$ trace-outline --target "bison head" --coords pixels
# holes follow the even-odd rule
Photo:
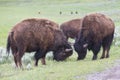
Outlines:
[[[81,36],[77,38],[76,37],[75,45],[74,43],[74,48],[78,55],[78,60],[81,60],[85,58],[87,53],[88,44],[88,40],[90,40],[85,38],[86,37]]]
[[[72,48],[68,43],[67,45],[59,47],[58,48],[56,51],[54,51],[53,55],[54,53],[54,59],[57,61],[63,61],[64,60],[73,54],[73,52]]]

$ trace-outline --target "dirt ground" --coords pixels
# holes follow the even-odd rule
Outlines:
[[[104,71],[91,74],[90,74],[86,76],[86,80],[120,80],[120,60],[116,60],[118,61],[115,61],[115,65],[113,67],[109,68]]]

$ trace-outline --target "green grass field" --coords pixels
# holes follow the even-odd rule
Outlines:
[[[115,23],[116,27],[119,27],[120,25],[120,0],[0,0],[0,46],[4,47],[6,46],[6,42],[7,36],[11,28],[17,23],[24,19],[29,18],[44,18],[52,20],[60,24],[65,21],[76,18],[81,18],[85,15],[90,13],[97,12],[103,13],[109,16]],[[19,69],[14,69],[11,64],[11,63],[0,64],[0,80],[85,80],[85,75],[106,69],[107,67],[111,67],[114,63],[115,60],[120,58],[120,53],[119,55],[120,50],[119,47],[112,46],[111,49],[110,54],[110,58],[108,59],[101,60],[99,59],[95,61],[93,61],[91,60],[92,56],[92,52],[89,52],[85,60],[80,61],[76,61],[77,57],[77,55],[74,51],[74,55],[73,55],[68,59],[67,60],[62,62],[58,62],[50,60],[47,60],[47,65],[43,66],[39,61],[39,65],[38,67],[34,67],[34,62],[32,62],[32,69],[30,70],[26,70],[26,69],[23,71]],[[62,13],[60,16],[59,12],[62,11]],[[78,14],[74,14],[77,10]],[[73,14],[71,16],[71,12],[72,10]],[[100,58],[101,54],[101,52],[99,55]],[[39,13],[40,11],[40,15]]]
[[[76,18],[80,18],[87,14],[95,12],[100,12],[105,14],[111,17],[114,21],[116,25],[116,26],[120,25],[120,8],[120,1],[118,0],[84,0],[51,0],[53,1],[47,0],[43,0],[45,1],[39,0],[28,0],[30,1],[22,0],[0,0],[0,29],[0,46],[4,46],[5,47],[6,42],[5,42],[7,38],[8,33],[13,26],[17,23],[24,19],[29,18],[34,18],[32,17],[41,18],[46,18],[54,21],[60,24],[65,21]],[[71,15],[70,13],[71,11],[74,12],[78,11],[78,14],[75,14]],[[63,14],[61,16],[59,13],[61,10]],[[39,13],[40,11],[40,15]]]
[[[113,47],[112,46],[110,54],[111,52],[111,54],[110,58],[102,60],[99,59],[101,54],[99,54],[98,60],[94,61],[90,60],[92,59],[92,54],[90,51],[86,57],[86,59],[81,61],[76,61],[77,56],[76,53],[65,61],[61,62],[57,62],[52,60],[47,60],[47,65],[41,65],[41,64],[40,60],[39,63],[38,67],[34,67],[34,62],[32,62],[32,69],[28,70],[26,69],[26,65],[24,65],[25,70],[17,69],[15,69],[12,65],[12,63],[8,63],[0,65],[0,80],[85,80],[87,74],[88,74],[104,70],[104,69],[112,67],[113,64],[114,66],[115,61],[120,58],[119,51],[120,51],[119,49],[118,51],[119,47]]]

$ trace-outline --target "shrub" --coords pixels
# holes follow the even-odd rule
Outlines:
[[[116,27],[115,30],[114,38],[113,43],[113,45],[118,46],[120,46],[120,27]]]
[[[46,59],[51,60],[53,60],[53,53],[52,52],[48,52],[46,56]]]
[[[9,58],[8,54],[6,54],[6,49],[1,47],[0,48],[0,64],[8,63],[12,61],[12,58]],[[10,57],[11,57],[11,56],[10,55]]]

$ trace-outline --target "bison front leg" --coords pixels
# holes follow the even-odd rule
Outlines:
[[[44,66],[46,64],[45,59],[46,53],[41,50],[40,50],[36,52],[34,56],[35,58],[35,66],[38,66],[38,62],[41,57],[41,61]]]
[[[98,52],[100,51],[101,43],[99,43],[95,44],[92,48],[93,56],[92,60],[96,60],[97,58]]]
[[[46,65],[45,58],[44,56],[42,59],[41,57],[41,63],[44,65]]]

